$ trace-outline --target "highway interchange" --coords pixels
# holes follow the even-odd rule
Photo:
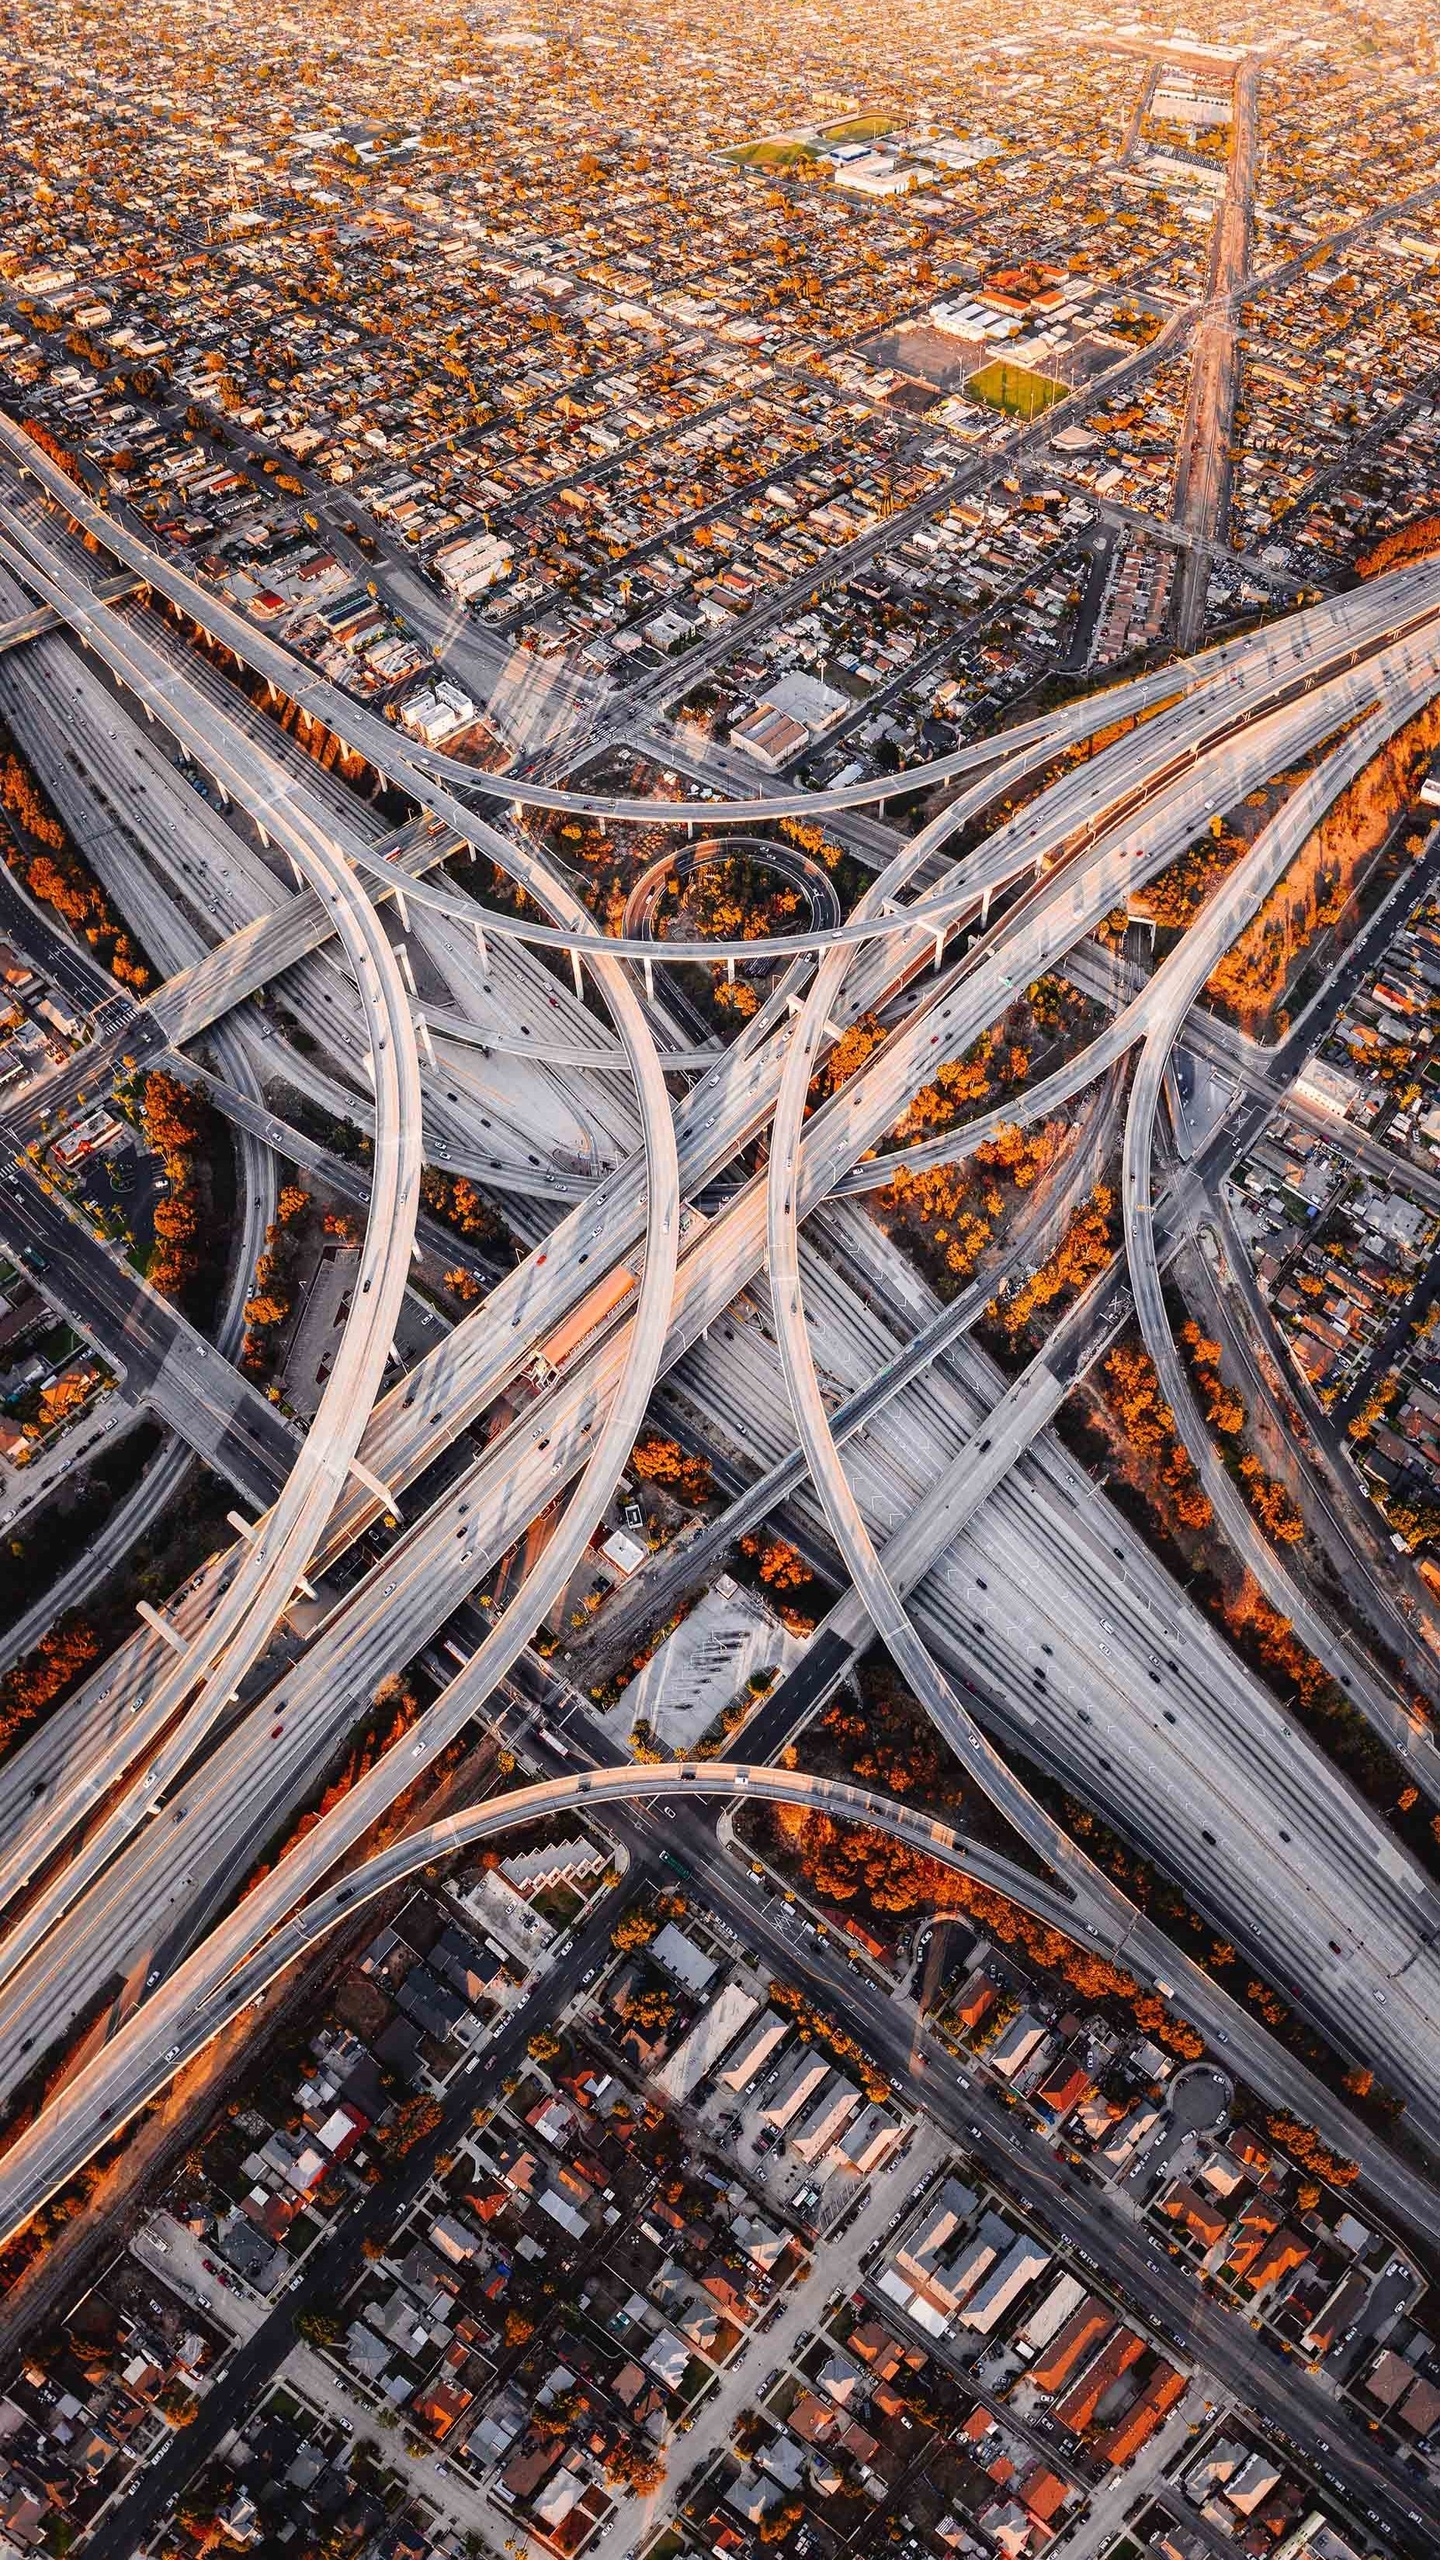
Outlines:
[[[1083,1057],[997,1114],[1013,1121],[1100,1086],[1096,1130],[1123,1137],[1127,1268],[1143,1332],[1202,1473],[1216,1464],[1182,1385],[1158,1283],[1155,1122],[1165,1069],[1204,981],[1349,775],[1440,688],[1440,572],[1415,568],[904,777],[963,786],[916,838],[899,840],[851,917],[777,938],[786,990],[728,1051],[687,1048],[664,997],[676,956],[754,958],[754,946],[605,937],[523,824],[529,808],[713,830],[798,812],[835,819],[898,795],[894,777],[831,793],[615,800],[520,773],[489,777],[410,745],[109,520],[0,420],[0,600],[13,624],[48,615],[0,664],[1,706],[57,781],[70,751],[72,825],[170,980],[109,1045],[160,1058],[206,1030],[249,1111],[260,1201],[265,1076],[307,1089],[289,1022],[318,1034],[327,1060],[310,1085],[375,1131],[362,1273],[320,1413],[299,1445],[274,1424],[255,1531],[174,1605],[170,1629],[126,1645],[0,1770],[0,1894],[15,1907],[0,1949],[0,2090],[15,2083],[117,1967],[165,1950],[118,2030],[0,2162],[0,2223],[12,2230],[361,1893],[534,1807],[515,1797],[326,1884],[396,1796],[494,1701],[582,1558],[662,1379],[805,1520],[853,1593],[815,1651],[875,1628],[968,1772],[1048,1871],[1041,1879],[926,1818],[771,1767],[598,1768],[555,1779],[545,1804],[717,1787],[824,1803],[915,1837],[1166,1989],[1275,2103],[1298,2102],[1395,2213],[1433,2230],[1436,2199],[1123,1897],[1045,1812],[1004,1755],[1011,1744],[1129,1831],[1321,2027],[1405,2096],[1416,2131],[1440,2141],[1440,1897],[1083,1478],[1045,1428],[1118,1305],[1113,1288],[1010,1387],[848,1199],[916,1091],[1250,788],[1303,757],[1320,760],[1188,937]],[[419,1654],[553,1498],[570,1489],[557,1534],[418,1724],[237,1907],[234,1890],[386,1676]],[[383,1383],[415,1242],[421,1162],[471,1164],[508,1193],[532,1250],[397,1386]],[[311,764],[151,603],[116,594],[111,562],[343,738],[416,813],[398,837]],[[79,1317],[106,1347],[123,1332],[152,1393],[167,1374],[161,1305],[86,1239],[54,1229]],[[1401,1750],[1417,1741],[1385,1672],[1312,1619],[1270,1549],[1255,1569],[1370,1720]],[[521,1381],[536,1352],[619,1259],[639,1253],[640,1287],[532,1394]],[[536,1166],[528,1129],[496,1099],[521,1069],[585,1122]],[[840,1090],[805,1116],[811,1077],[846,1024],[880,1007],[890,1035]],[[458,846],[488,857],[528,894],[521,913],[486,906],[439,858]],[[191,1344],[176,1388],[203,1416],[232,1397],[223,1352]],[[249,823],[193,810],[135,706]],[[279,1641],[297,1588],[349,1562],[300,1647]],[[944,850],[965,821],[1059,768],[957,863]],[[66,1220],[34,1191],[16,1146],[0,1218]],[[217,1465],[244,1430],[239,1392],[201,1446]],[[1134,725],[1067,770],[1060,751],[1128,717]],[[45,686],[66,688],[65,741],[46,726]],[[546,948],[569,955],[576,997],[544,968]],[[701,1196],[709,1216],[682,1235],[682,1204]],[[981,1123],[922,1155],[962,1154]],[[738,1161],[765,1134],[765,1169]],[[1119,1062],[1140,1047],[1127,1101]]]

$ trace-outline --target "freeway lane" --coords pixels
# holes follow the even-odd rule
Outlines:
[[[853,1108],[853,1096],[846,1096],[846,1101],[843,1101],[843,1106],[848,1112],[848,1108]]]
[[[309,1530],[317,1486],[330,1485],[322,1526],[370,1409],[394,1328],[418,1206],[420,1129],[419,1076],[411,1019],[395,955],[347,865],[332,873],[329,841],[301,813],[292,790],[257,795],[267,823],[307,877],[315,873],[371,1009],[380,1001],[366,973],[374,973],[387,1009],[387,1029],[371,1031],[371,1075],[376,1093],[375,1193],[351,1312],[311,1434],[276,1509],[260,1526],[216,1616],[228,1624],[230,1693],[267,1631],[247,1585],[276,1586],[275,1549],[288,1573],[279,1604],[287,1602],[314,1542],[311,1534],[295,1569],[288,1564],[303,1527]],[[680,1226],[677,1160],[669,1097],[639,1005],[621,968],[606,958],[595,967],[634,1068],[645,1142],[646,1244],[643,1273],[626,1363],[565,1525],[532,1578],[542,1592],[527,1623],[520,1623],[531,1592],[524,1586],[491,1647],[497,1677],[567,1581],[638,1433],[664,1337]],[[13,1972],[140,1816],[139,1794],[156,1801],[223,1704],[213,1677],[144,1780],[36,1898],[0,1948],[0,1972]],[[197,742],[197,714],[178,675],[156,673],[141,640],[108,624],[90,635],[103,658],[189,745]],[[10,1889],[29,1880],[38,1851],[56,1843],[82,1803],[73,1793],[33,1819],[0,1875]],[[233,728],[218,735],[213,721],[203,757],[241,804],[256,812],[252,744]],[[585,915],[562,884],[531,864],[544,910],[577,923]],[[55,563],[58,587],[48,575],[38,581],[89,622],[83,589]],[[154,1698],[136,1724],[124,1765],[160,1725]],[[219,1646],[213,1629],[206,1632],[212,1659]],[[245,1657],[237,1626],[252,1649]]]
[[[364,1002],[377,1115],[372,1203],[349,1323],[343,1331],[317,1415],[278,1497],[201,1635],[155,1688],[125,1734],[81,1790],[56,1795],[0,1866],[0,1887],[13,1892],[98,1795],[108,1792],[201,1684],[142,1788],[131,1787],[0,1946],[0,1968],[9,1972],[88,1876],[97,1873],[147,1810],[152,1790],[169,1782],[262,1652],[299,1582],[347,1472],[388,1357],[406,1281],[419,1190],[420,1126],[418,1063],[405,983],[380,922],[341,854],[257,762],[242,737],[198,732],[178,686],[155,666],[134,634],[108,624],[95,640],[104,658],[181,739],[222,771],[233,797],[273,834],[326,899]]]
[[[1230,770],[1227,776],[1227,784],[1232,787],[1238,784],[1244,765],[1244,757],[1237,758],[1233,755],[1228,759]],[[1281,674],[1287,671],[1289,662],[1282,650],[1277,664]],[[1336,716],[1335,712],[1322,709],[1314,715],[1322,720],[1328,717]],[[1037,909],[1050,902],[1050,893],[1048,889],[1044,894],[1043,898],[1037,901]],[[1153,758],[1155,751],[1155,741],[1150,741],[1150,752]],[[1143,754],[1139,759],[1140,765],[1144,770],[1146,760]],[[1296,733],[1296,729],[1290,728],[1287,734],[1293,738]],[[1163,845],[1159,850],[1158,858],[1163,859],[1164,855]],[[1127,757],[1124,761],[1128,770],[1131,759]],[[931,1037],[938,1040],[940,1035],[936,1034]],[[1154,769],[1153,762],[1150,768],[1153,774]],[[951,1039],[959,1035],[951,1034]],[[1134,873],[1126,876],[1134,877]],[[867,1077],[867,1084],[871,1081]],[[1298,726],[1303,727],[1303,722]],[[1182,800],[1184,795],[1180,794]],[[1075,795],[1079,797],[1083,795]],[[913,930],[913,926],[909,929]]]
[[[1176,1423],[1225,1536],[1311,1653],[1338,1681],[1401,1760],[1410,1760],[1431,1792],[1440,1792],[1440,1756],[1428,1734],[1417,1733],[1407,1701],[1381,1680],[1342,1629],[1314,1605],[1263,1533],[1214,1446],[1175,1346],[1164,1305],[1155,1247],[1152,1183],[1154,1128],[1166,1068],[1187,1014],[1222,956],[1277,882],[1325,809],[1402,724],[1440,688],[1440,659],[1402,647],[1394,659],[1385,705],[1370,716],[1298,787],[1260,835],[1246,860],[1215,893],[1196,923],[1150,983],[1150,1021],[1127,1113],[1122,1184],[1127,1257],[1142,1333]]]
[[[925,1021],[910,1026],[892,1051],[885,1052],[881,1062],[884,1075],[867,1076],[861,1089],[851,1088],[840,1098],[838,1112],[827,1106],[827,1112],[837,1121],[848,1121],[849,1125],[845,1144],[838,1159],[842,1162],[865,1143],[867,1132],[858,1130],[853,1115],[862,1097],[868,1107],[892,1117],[903,1101],[905,1090],[904,1078],[909,1071],[907,1057],[918,1057],[922,1064],[926,1059],[926,1030]],[[732,1254],[718,1271],[718,1304],[722,1306],[733,1292],[737,1274]],[[1041,905],[1053,905],[1066,886],[1063,878],[1058,877],[1045,885]],[[435,1589],[430,1605],[437,1614],[442,1614],[451,1585],[442,1581]],[[438,1562],[444,1548],[445,1532],[438,1521],[432,1534],[432,1550]],[[1098,893],[1102,906],[1110,902],[1111,894],[1103,879]],[[961,1027],[957,1026],[946,1038],[952,1044],[961,1038]],[[1315,713],[1312,705],[1308,716],[1318,717],[1322,722],[1331,715],[1325,712]],[[824,1124],[821,1115],[817,1115],[814,1131],[817,1135]],[[430,1572],[434,1569],[422,1566],[417,1552],[416,1571]],[[579,1422],[583,1408],[572,1405],[571,1409]],[[529,1432],[532,1442],[538,1438],[538,1427],[532,1426]],[[1163,844],[1156,855],[1157,860],[1165,859]],[[817,1188],[824,1188],[822,1175],[817,1175]],[[948,1008],[942,1004],[937,1010],[942,1017]],[[463,1543],[459,1562],[464,1565]],[[886,1121],[880,1118],[875,1125],[884,1126]],[[702,1239],[702,1248],[708,1251],[708,1243]],[[928,1055],[933,1065],[933,1049]],[[1288,722],[1283,719],[1281,725],[1288,728]],[[932,1041],[940,1035],[930,1034]],[[344,1690],[339,1693],[343,1702]],[[453,1508],[449,1516],[454,1519]]]

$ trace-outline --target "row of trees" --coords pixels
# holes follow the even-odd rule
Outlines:
[[[1354,2183],[1359,2175],[1357,2163],[1329,2150],[1315,2129],[1285,2110],[1267,2115],[1266,2128],[1271,2138],[1295,2160],[1335,2186],[1346,2186]]]
[[[71,1615],[62,1620],[42,1637],[37,1645],[0,1679],[0,1751],[5,1750],[49,1707],[58,1701],[100,1652],[100,1637],[86,1619]]]
[[[1019,1948],[1041,1968],[1057,1974],[1084,1999],[1115,2001],[1128,2009],[1142,2030],[1168,2049],[1186,2059],[1196,2059],[1204,2052],[1203,2040],[1189,2025],[1173,2016],[1158,1996],[1143,1989],[1132,1975],[1103,1956],[1072,1941],[1020,1909],[992,1889],[966,1876],[951,1876],[950,1883],[959,1890],[952,1898],[994,1938]]]
[[[148,1147],[161,1158],[168,1188],[156,1201],[152,1215],[157,1247],[149,1272],[150,1283],[164,1296],[178,1301],[208,1259],[201,1246],[201,1162],[214,1123],[208,1106],[190,1085],[158,1069],[145,1076],[141,1100],[141,1123]]]
[[[1174,1416],[1161,1391],[1158,1376],[1147,1352],[1136,1342],[1118,1343],[1103,1364],[1106,1400],[1118,1424],[1133,1477],[1162,1514],[1169,1512],[1178,1525],[1197,1532],[1210,1527],[1213,1508],[1199,1483],[1193,1463],[1177,1433]]]
[[[426,1166],[422,1171],[421,1196],[425,1207],[467,1239],[497,1250],[509,1242],[500,1218],[469,1179]]]
[[[1440,514],[1430,513],[1415,518],[1384,534],[1373,544],[1357,554],[1354,564],[1357,575],[1364,579],[1410,563],[1427,559],[1440,552]]]
[[[1247,1417],[1244,1399],[1222,1378],[1220,1344],[1204,1334],[1192,1318],[1181,1329],[1181,1339],[1208,1424],[1225,1439],[1235,1443],[1245,1428]],[[1236,1456],[1235,1463],[1254,1514],[1268,1534],[1279,1543],[1294,1544],[1304,1536],[1304,1521],[1283,1482],[1270,1477],[1260,1458],[1252,1452]]]
[[[792,2019],[801,2043],[820,2043],[836,2060],[850,2062],[867,2096],[877,2103],[883,2102],[889,2093],[889,2082],[870,2060],[863,2046],[827,2014],[807,2001],[802,1992],[787,1983],[776,1981],[771,1985],[770,2004]]]
[[[1247,929],[1220,962],[1207,985],[1207,996],[1248,1030],[1262,1025],[1283,996],[1294,961],[1318,930],[1341,921],[1363,862],[1383,842],[1397,811],[1412,792],[1421,769],[1440,740],[1440,705],[1424,709],[1388,742],[1331,806]]]
[[[6,831],[4,847],[7,863],[19,871],[32,895],[55,910],[119,982],[143,994],[153,983],[152,972],[96,880],[72,845],[63,826],[28,767],[12,748],[0,759],[0,802],[37,851],[24,851]]]
[[[250,1374],[263,1375],[273,1366],[279,1347],[279,1334],[293,1313],[295,1273],[304,1221],[311,1206],[311,1195],[299,1185],[285,1185],[278,1197],[275,1217],[266,1228],[265,1245],[257,1261],[254,1291],[245,1304],[246,1329],[240,1363]]]
[[[326,1783],[314,1804],[297,1817],[270,1859],[258,1864],[246,1879],[244,1893],[249,1894],[332,1809],[407,1735],[419,1711],[418,1698],[394,1676],[382,1683],[374,1698],[375,1714],[355,1742],[337,1774]]]
[[[1108,1186],[1100,1183],[1075,1213],[1058,1247],[1029,1279],[997,1305],[994,1312],[1006,1335],[1013,1343],[1034,1315],[1054,1307],[1057,1301],[1078,1296],[1109,1263],[1115,1250],[1113,1229],[1114,1197]]]

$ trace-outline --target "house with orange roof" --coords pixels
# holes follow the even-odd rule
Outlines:
[[[1112,2316],[1095,2298],[1087,2296],[1048,2349],[1031,2367],[1032,2380],[1039,2391],[1050,2393],[1060,2390],[1080,2365],[1084,2357],[1097,2349],[1112,2327]]]
[[[1145,2444],[1166,2415],[1184,2395],[1187,2379],[1176,2369],[1162,2362],[1125,2415],[1096,2440],[1093,2450],[1097,2458],[1118,2469],[1131,2460]]]
[[[1054,2413],[1057,2422],[1074,2434],[1084,2434],[1093,2423],[1099,2405],[1111,2387],[1144,2352],[1143,2339],[1122,2325],[1093,2359],[1063,2401],[1057,2402]]]
[[[1193,2186],[1178,2179],[1160,2200],[1159,2210],[1208,2250],[1223,2238],[1228,2227],[1224,2215]]]

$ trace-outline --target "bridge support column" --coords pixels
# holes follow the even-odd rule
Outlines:
[[[584,991],[581,959],[578,949],[572,946],[571,955],[576,998],[583,1003]]]
[[[389,1487],[380,1478],[363,1464],[357,1456],[352,1456],[349,1462],[348,1473],[354,1478],[397,1519],[402,1516],[400,1503]]]
[[[408,935],[409,931],[408,910],[407,903],[403,892],[397,885],[394,891],[395,904],[400,918],[402,932]]]
[[[402,974],[411,995],[417,994],[417,990],[407,944],[402,940],[397,947],[397,957]]]
[[[415,1017],[415,1027],[426,1055],[427,1061],[432,1070],[438,1072],[438,1063],[428,1023],[423,1014],[417,1013]]]
[[[172,1624],[149,1602],[143,1600],[136,1604],[136,1615],[173,1650],[182,1654],[188,1650],[186,1641]]]
[[[474,927],[477,949],[482,969],[488,979],[488,959],[486,942],[483,929],[477,920]]]

